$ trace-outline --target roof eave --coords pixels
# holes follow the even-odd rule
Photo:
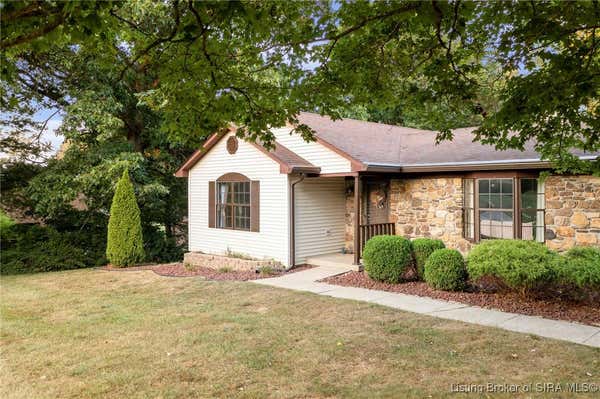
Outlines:
[[[439,172],[464,171],[502,170],[523,169],[548,169],[553,165],[549,162],[545,161],[539,161],[535,162],[521,162],[505,163],[501,162],[493,163],[479,163],[467,164],[445,165],[435,165],[405,166],[401,168],[401,172],[406,173],[416,173]]]
[[[290,168],[289,168],[287,172],[289,174],[301,174],[299,173],[307,174],[311,174],[319,175],[322,168],[318,167],[302,167],[294,166]]]

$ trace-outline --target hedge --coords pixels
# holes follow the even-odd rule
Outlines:
[[[470,278],[476,284],[482,285],[483,281],[490,278],[498,282],[503,287],[518,291],[523,294],[537,290],[552,282],[555,276],[555,266],[559,255],[551,251],[541,243],[521,240],[486,240],[474,247],[469,254],[467,260],[467,267]]]
[[[103,253],[104,241],[98,242],[95,232],[86,230],[74,232],[60,232],[51,227],[31,224],[16,224],[1,230],[2,252],[2,260],[0,270],[0,274],[14,274],[44,272],[76,269],[86,267],[103,265],[106,261]]]
[[[362,256],[365,269],[369,277],[375,280],[390,283],[396,283],[400,282],[405,271],[412,266],[412,248],[409,240],[400,236],[388,235],[380,235],[371,238],[366,242]]]

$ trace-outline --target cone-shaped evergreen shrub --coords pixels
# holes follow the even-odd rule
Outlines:
[[[145,257],[143,246],[143,241],[139,206],[136,201],[134,190],[127,170],[125,170],[121,178],[117,184],[111,207],[108,228],[108,232],[106,254],[109,261],[113,266],[126,266],[141,262]]]

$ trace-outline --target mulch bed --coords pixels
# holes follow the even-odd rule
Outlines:
[[[372,280],[363,272],[352,272],[330,277],[320,281],[331,284],[345,286],[365,288],[426,297],[457,302],[480,307],[527,315],[539,316],[554,319],[578,322],[596,326],[600,326],[600,307],[563,301],[555,301],[528,299],[512,293],[460,292],[449,292],[432,289],[424,282],[415,281],[396,284],[383,283]]]
[[[312,268],[312,266],[306,265],[298,266],[288,271],[276,270],[268,274],[257,273],[256,271],[237,271],[233,270],[229,271],[212,269],[207,267],[187,267],[182,263],[171,263],[167,264],[156,264],[142,265],[123,268],[119,268],[108,265],[101,268],[102,270],[117,271],[127,271],[150,270],[159,275],[170,277],[202,277],[207,280],[220,281],[247,281],[275,277]]]

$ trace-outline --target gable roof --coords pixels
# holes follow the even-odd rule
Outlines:
[[[434,144],[438,132],[349,119],[333,120],[326,116],[303,112],[298,115],[299,122],[312,128],[316,133],[317,141],[323,141],[340,150],[362,164],[362,171],[376,168],[407,171],[430,168],[439,171],[454,169],[468,169],[486,167],[503,167],[507,168],[532,167],[548,167],[550,163],[540,161],[540,156],[535,150],[533,141],[527,142],[523,151],[513,149],[502,151],[497,150],[492,146],[473,141],[475,127],[457,129],[453,130],[454,140]],[[576,156],[594,158],[600,156],[600,153],[591,154],[580,151],[574,151]]]
[[[303,173],[320,174],[320,167],[317,167],[295,153],[291,151],[279,143],[275,143],[274,150],[267,150],[261,143],[247,143],[253,146],[275,161],[279,164],[281,173]],[[229,133],[235,131],[235,127],[229,127],[226,131],[212,134],[200,149],[194,152],[176,172],[174,176],[181,177],[187,177],[190,169],[201,159],[218,143]]]
[[[527,142],[523,151],[512,149],[500,151],[492,146],[473,141],[476,127],[453,129],[454,137],[452,141],[444,141],[436,145],[437,132],[345,118],[333,121],[331,118],[312,113],[302,112],[298,116],[299,122],[307,125],[315,131],[317,142],[349,160],[353,171],[426,172],[507,169],[524,169],[547,168],[552,165],[547,161],[542,161],[540,156],[535,150],[535,144],[532,140]],[[320,174],[320,167],[314,165],[278,142],[272,150],[267,150],[262,144],[247,142],[280,164],[280,173],[299,173]],[[226,131],[213,134],[180,168],[174,176],[185,177],[190,169],[227,134],[236,131],[235,126],[230,126]],[[583,159],[594,159],[600,157],[600,152],[592,153],[577,150],[572,153]]]

